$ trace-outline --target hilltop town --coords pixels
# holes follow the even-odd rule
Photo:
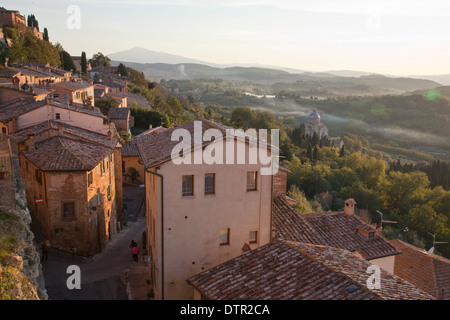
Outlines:
[[[62,47],[50,44],[48,30],[41,32],[35,17],[25,18],[19,11],[0,9],[0,23],[3,28],[0,43],[5,60],[0,70],[0,237],[0,299],[91,299],[212,300],[450,300],[450,260],[439,251],[439,241],[433,242],[432,250],[422,248],[386,227],[393,221],[373,219],[381,213],[373,208],[384,200],[401,217],[402,210],[419,214],[428,209],[443,226],[449,192],[445,187],[431,189],[425,173],[401,173],[421,188],[421,207],[404,203],[409,187],[380,182],[387,169],[381,157],[374,154],[353,152],[351,144],[364,143],[354,137],[331,137],[318,109],[311,110],[305,122],[289,133],[280,130],[280,144],[235,129],[277,129],[278,122],[271,114],[257,113],[244,107],[236,108],[230,117],[195,103],[194,99],[176,95],[160,83],[147,80],[143,73],[124,65],[111,66],[109,58],[99,52],[89,60],[81,48],[79,56],[70,56]],[[13,50],[19,37],[31,37],[37,46],[56,52],[55,56],[20,59]],[[91,270],[77,296],[66,285],[69,274],[60,266],[75,265]],[[366,187],[366,183],[381,190],[407,190],[396,198],[382,197]],[[120,278],[126,296],[114,296],[110,279]],[[340,185],[341,194],[320,189],[327,171],[330,184]],[[138,251],[133,262],[130,240],[136,240]],[[104,288],[98,296],[86,289],[97,286]],[[180,144],[182,134],[193,138],[186,143]],[[319,164],[322,171],[313,171],[312,164]],[[337,169],[337,160],[347,165]]]

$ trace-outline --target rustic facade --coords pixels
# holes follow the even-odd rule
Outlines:
[[[39,221],[47,238],[53,247],[86,256],[91,256],[101,251],[106,245],[117,229],[119,218],[117,214],[118,200],[117,202],[115,159],[114,149],[109,144],[110,138],[106,136],[99,138],[96,142],[80,138],[76,139],[57,134],[48,138],[44,132],[36,136],[30,129],[27,133],[26,149],[20,152],[22,178],[25,184],[27,199],[32,216]]]

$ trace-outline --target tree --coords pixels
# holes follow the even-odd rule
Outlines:
[[[92,67],[96,67],[98,66],[103,67],[110,66],[110,63],[111,59],[100,52],[99,52],[95,54],[94,54],[92,58],[89,62],[90,62]]]
[[[86,53],[83,51],[81,55],[81,60],[80,65],[81,63],[81,72],[82,74],[86,74],[87,72],[87,64]]]
[[[117,72],[122,76],[123,76],[127,77],[128,75],[127,69],[125,65],[121,63],[118,65]]]
[[[313,160],[317,161],[318,159],[318,148],[316,145],[313,150]]]
[[[341,147],[339,154],[339,157],[342,158],[345,156],[345,145],[342,145],[342,149]]]
[[[61,64],[64,70],[71,71],[72,71],[74,74],[77,70],[76,66],[71,56],[67,51],[63,50],[61,53]]]
[[[250,128],[254,128],[256,119],[256,115],[254,111],[249,107],[238,107],[233,110],[231,117],[231,120],[237,128],[239,128],[245,130]]]
[[[108,115],[110,109],[112,108],[116,108],[119,106],[119,102],[110,96],[106,96],[108,97],[99,98],[95,103],[96,106],[99,107],[100,111],[105,115]]]
[[[37,20],[33,14],[29,15],[28,14],[27,21],[27,26],[31,28],[32,27],[36,27],[36,28],[39,32],[39,24]]]
[[[308,144],[307,149],[306,155],[311,161],[313,158],[313,156],[311,144]]]
[[[47,28],[44,28],[43,36],[43,40],[48,41],[49,41],[49,37]]]

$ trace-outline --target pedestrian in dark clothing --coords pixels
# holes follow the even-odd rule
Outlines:
[[[134,262],[138,262],[138,258],[139,250],[137,246],[136,244],[136,246],[132,248],[132,254],[134,261]]]
[[[44,241],[41,248],[42,250],[42,261],[44,261],[48,260],[48,245],[47,241],[48,240]]]
[[[133,240],[132,239],[130,246],[128,247],[133,248],[137,246],[137,243]]]

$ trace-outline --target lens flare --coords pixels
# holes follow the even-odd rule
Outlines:
[[[427,100],[434,100],[440,97],[440,91],[437,89],[430,89],[432,90],[429,90],[424,94],[424,98]]]

